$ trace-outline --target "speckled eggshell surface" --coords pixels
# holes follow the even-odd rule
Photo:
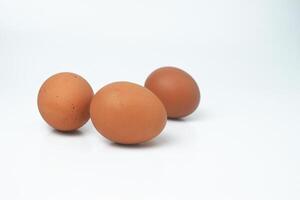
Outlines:
[[[78,75],[73,73],[68,72],[64,72],[53,75],[44,82],[39,91],[38,98],[38,108],[41,115],[46,122],[51,126],[56,129],[60,131],[72,131],[77,129],[84,125],[89,119],[89,108],[93,95],[93,91],[90,85],[85,79]]]
[[[122,144],[136,144],[145,142],[159,135],[165,126],[167,118],[165,109],[161,101],[149,90],[137,84],[126,82],[115,82],[105,86],[96,93],[92,101],[90,109],[91,119],[98,132],[111,141]]]
[[[167,112],[169,118],[180,118],[185,117],[189,115],[195,111],[198,106],[200,102],[200,91],[198,86],[195,80],[186,72],[178,68],[174,67],[161,67],[150,74],[147,79],[144,86],[150,90],[160,98],[166,108]]]

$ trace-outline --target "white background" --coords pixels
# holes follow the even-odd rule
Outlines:
[[[166,199],[240,200],[300,200],[300,193],[300,4],[299,0],[213,0],[209,1],[179,0],[72,0],[0,0],[0,199],[59,200],[71,199],[140,200]],[[72,71],[85,77],[96,91],[109,82],[125,80],[142,84],[149,73],[162,65],[172,65],[180,67],[190,73],[200,85],[203,99],[198,110],[192,116],[180,121],[169,121],[161,136],[143,145],[130,147],[114,145],[97,133],[90,122],[73,135],[63,135],[49,128],[39,115],[36,104],[38,90],[44,80],[55,73],[63,71]]]

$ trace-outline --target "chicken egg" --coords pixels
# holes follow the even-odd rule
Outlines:
[[[178,68],[174,67],[163,67],[156,70],[149,75],[145,83],[145,87],[152,91],[152,92],[158,96],[163,103],[167,111],[168,118],[179,118],[187,116],[194,112],[198,106],[200,101],[200,91],[198,86],[195,80],[186,72]]]
[[[145,142],[159,135],[165,127],[167,117],[165,108],[157,96],[156,96],[149,90],[137,84],[126,82],[115,82],[105,86],[96,93],[91,103],[90,109],[91,119],[93,124],[98,131],[98,132],[111,141],[122,144],[136,144]]]
[[[73,73],[67,72],[63,72],[54,75],[47,79],[42,85],[39,91],[38,96],[38,108],[41,115],[44,120],[52,127],[60,131],[72,131],[77,129],[83,126],[89,119],[89,108],[93,95],[93,91],[90,85],[85,79],[78,75]]]

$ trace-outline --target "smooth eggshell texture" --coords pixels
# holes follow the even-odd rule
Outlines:
[[[165,126],[167,118],[166,112],[164,107],[160,100],[149,90],[139,85],[128,82],[115,82],[105,86],[97,92],[93,98],[90,109],[91,119],[96,129],[106,138],[114,142],[122,144],[136,144],[148,141],[161,133],[161,132]]]
[[[156,70],[150,74],[145,83],[145,87],[150,90],[160,98],[166,108],[167,112],[169,118],[179,118],[187,116],[196,110],[199,104],[200,100],[200,93],[198,85],[195,81],[189,74],[182,70],[175,67],[163,67]]]
[[[51,126],[56,129],[62,131],[72,131],[77,129],[84,125],[89,119],[89,106],[93,96],[93,91],[91,87],[87,81],[80,76],[73,73],[65,72],[53,75],[44,82],[39,91],[38,98],[38,106],[40,113],[45,121]]]

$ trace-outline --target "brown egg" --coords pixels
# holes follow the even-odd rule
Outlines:
[[[39,91],[38,98],[38,106],[40,113],[43,118],[49,125],[58,130],[63,131],[70,131],[75,130],[79,128],[85,124],[89,118],[89,107],[91,100],[93,96],[93,91],[91,87],[87,81],[80,76],[73,73],[65,72],[53,75],[44,82]]]
[[[107,85],[98,91],[93,98],[90,109],[91,119],[96,129],[106,138],[117,143],[124,144],[136,144],[148,141],[161,133],[161,132],[165,126],[167,117],[165,109],[160,100],[149,90],[139,85],[128,82],[116,82]]]
[[[174,67],[163,67],[156,70],[150,74],[145,83],[145,87],[152,91],[152,92],[158,96],[163,103],[166,109],[169,118],[179,118],[184,117],[190,114],[195,111],[199,104],[200,100],[200,93],[198,85],[195,81],[189,74],[182,70]]]

